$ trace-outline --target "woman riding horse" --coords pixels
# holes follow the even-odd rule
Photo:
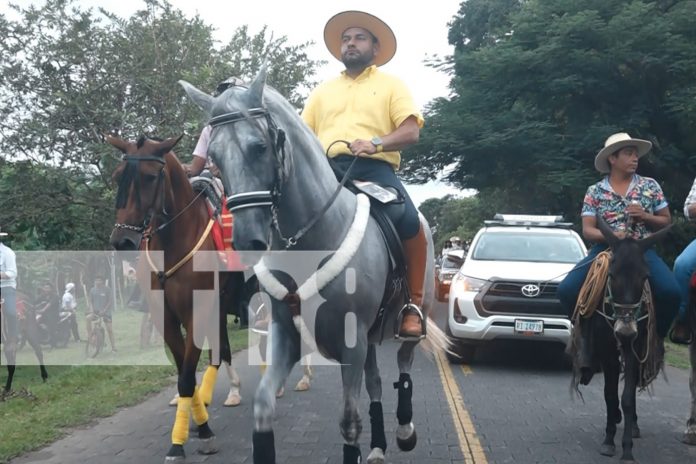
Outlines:
[[[190,414],[198,427],[202,453],[216,453],[213,441],[214,435],[209,427],[206,406],[211,400],[219,361],[209,366],[203,377],[200,388],[196,387],[195,373],[203,341],[206,337],[213,353],[218,353],[221,360],[232,363],[226,323],[226,310],[239,300],[244,281],[242,273],[221,273],[219,281],[220,309],[217,304],[218,292],[198,292],[194,301],[194,290],[217,290],[216,277],[219,268],[218,255],[210,232],[214,219],[210,217],[204,198],[194,193],[185,171],[172,150],[179,139],[160,141],[142,138],[135,144],[113,137],[107,137],[108,142],[126,154],[113,176],[118,182],[116,223],[110,240],[115,249],[133,251],[144,248],[145,256],[138,260],[137,275],[155,324],[173,355],[179,373],[177,413],[172,433],[172,445],[167,454],[167,462],[184,458],[183,444],[187,441]],[[158,266],[150,254],[152,250],[163,251],[163,262]],[[212,272],[194,271],[194,260],[197,268]],[[235,374],[231,382],[239,382]]]

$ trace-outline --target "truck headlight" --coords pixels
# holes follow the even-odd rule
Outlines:
[[[488,281],[484,279],[479,279],[464,275],[460,273],[455,276],[452,282],[452,286],[464,291],[465,292],[479,292]]]

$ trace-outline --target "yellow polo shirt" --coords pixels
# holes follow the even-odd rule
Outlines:
[[[416,116],[419,127],[423,127],[424,121],[413,100],[409,91],[402,81],[395,77],[380,71],[374,65],[365,69],[357,78],[353,79],[344,72],[340,77],[323,83],[312,92],[302,113],[302,118],[317,136],[325,151],[335,140],[344,140],[351,142],[356,139],[370,140],[376,136],[381,137],[391,133],[397,128],[410,116]],[[401,156],[397,150],[370,155],[369,158],[384,160],[391,164],[395,170],[399,168]],[[342,154],[351,154],[344,143],[336,143],[330,149],[329,156],[333,157]]]

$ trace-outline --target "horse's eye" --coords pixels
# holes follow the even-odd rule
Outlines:
[[[263,154],[267,150],[268,146],[265,141],[263,141],[259,140],[250,144],[249,145],[248,149],[250,154],[255,155],[259,155]]]

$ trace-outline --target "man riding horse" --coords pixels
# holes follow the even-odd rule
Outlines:
[[[422,308],[427,246],[425,233],[420,223],[417,211],[406,190],[395,173],[401,163],[400,150],[417,142],[424,121],[405,85],[397,78],[377,69],[386,63],[394,56],[396,49],[396,38],[390,27],[378,18],[370,14],[358,11],[345,11],[335,15],[327,22],[324,32],[324,40],[331,54],[345,65],[345,69],[340,76],[321,85],[312,92],[302,113],[302,118],[317,136],[327,154],[341,168],[346,169],[352,164],[349,177],[378,183],[397,189],[405,200],[405,212],[395,224],[407,258],[407,277],[412,301],[404,307],[402,323],[399,332],[400,337],[420,337],[422,333]]]
[[[557,292],[560,300],[570,316],[574,311],[580,291],[590,268],[589,264],[601,252],[607,249],[608,245],[597,224],[597,216],[602,217],[619,239],[630,237],[639,240],[669,225],[671,221],[668,205],[660,185],[653,179],[636,174],[639,159],[648,153],[653,145],[650,141],[631,138],[627,133],[618,133],[610,136],[595,158],[595,168],[606,177],[589,187],[585,196],[582,209],[583,236],[587,240],[594,243],[586,258],[579,262],[560,284]],[[649,281],[655,301],[657,332],[661,343],[667,333],[678,308],[680,297],[679,289],[673,274],[653,248],[645,250],[644,257],[649,267]],[[589,332],[585,318],[580,318],[580,353],[581,384],[588,384],[595,370]]]

